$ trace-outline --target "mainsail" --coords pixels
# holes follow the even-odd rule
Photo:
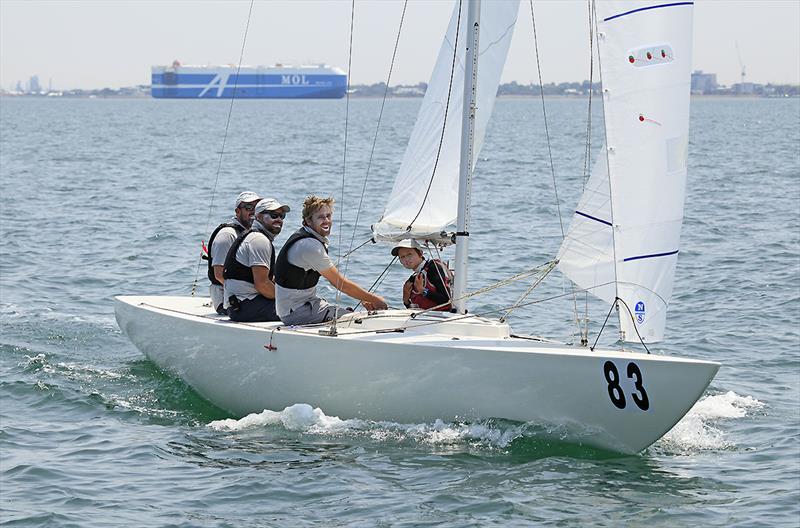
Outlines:
[[[621,298],[620,323],[624,341],[655,342],[663,339],[668,304],[672,291],[683,213],[687,167],[693,2],[658,3],[650,1],[616,1],[597,2],[598,41],[607,145],[600,155],[558,255],[560,269],[579,286],[608,302]]]
[[[372,228],[377,239],[394,240],[406,238],[439,239],[440,233],[455,222],[457,215],[458,185],[465,61],[465,42],[467,30],[467,1],[456,4],[398,174],[381,219]],[[473,166],[482,145],[487,125],[493,109],[500,78],[505,62],[517,17],[519,0],[494,0],[482,4],[480,19],[480,33]],[[451,80],[457,26],[458,30],[458,49],[455,53],[455,65]]]

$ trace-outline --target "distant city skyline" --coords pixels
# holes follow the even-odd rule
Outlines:
[[[0,0],[0,87],[13,91],[20,81],[23,85],[33,76],[48,80],[53,89],[96,89],[150,84],[150,66],[179,60],[185,64],[228,64],[238,62],[250,1],[117,1],[109,2]],[[730,85],[740,82],[742,65],[746,71],[745,82],[800,85],[800,1],[698,0],[695,6],[693,69],[716,73],[719,84]],[[244,64],[303,63],[327,63],[347,70],[350,1],[255,1],[244,54]],[[534,2],[544,84],[588,80],[589,76],[587,3],[583,0],[538,0]],[[355,10],[351,83],[369,84],[385,82],[403,5],[402,0],[356,1]],[[453,5],[450,1],[412,0],[408,5],[391,85],[426,83]],[[538,83],[535,61],[529,4],[523,0],[502,82]]]

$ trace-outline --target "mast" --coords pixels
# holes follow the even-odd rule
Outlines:
[[[467,35],[466,42],[467,48],[465,70],[460,158],[457,227],[455,238],[456,242],[455,265],[455,276],[453,296],[455,309],[459,313],[466,313],[466,303],[465,298],[467,281],[469,224],[471,193],[471,186],[476,104],[478,56],[481,0],[467,0]]]

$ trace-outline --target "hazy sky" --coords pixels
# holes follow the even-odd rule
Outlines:
[[[68,1],[0,0],[0,85],[7,89],[37,73],[44,88],[51,78],[55,89],[117,87],[149,83],[150,66],[179,60],[185,64],[225,64],[238,62],[250,2],[246,0],[211,1],[123,0]],[[800,84],[800,0],[696,0],[694,30],[694,68],[717,73],[720,84],[738,83],[740,70],[736,46],[737,40],[749,81]],[[303,63],[327,63],[347,69],[350,0],[256,0],[254,7],[244,55],[244,64]],[[586,0],[534,0],[544,82],[579,81],[588,78],[588,29]],[[403,4],[402,0],[356,0],[351,83],[377,83],[386,79]],[[428,80],[452,7],[450,0],[411,0],[408,6],[392,84],[408,84]],[[536,77],[529,3],[524,0],[502,81],[532,82]]]

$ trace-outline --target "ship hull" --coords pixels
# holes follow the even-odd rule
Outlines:
[[[334,99],[344,97],[347,87],[347,75],[332,68],[287,69],[281,68],[257,68],[203,67],[153,67],[151,78],[151,94],[153,98],[202,99],[259,99],[263,98],[276,99]]]

